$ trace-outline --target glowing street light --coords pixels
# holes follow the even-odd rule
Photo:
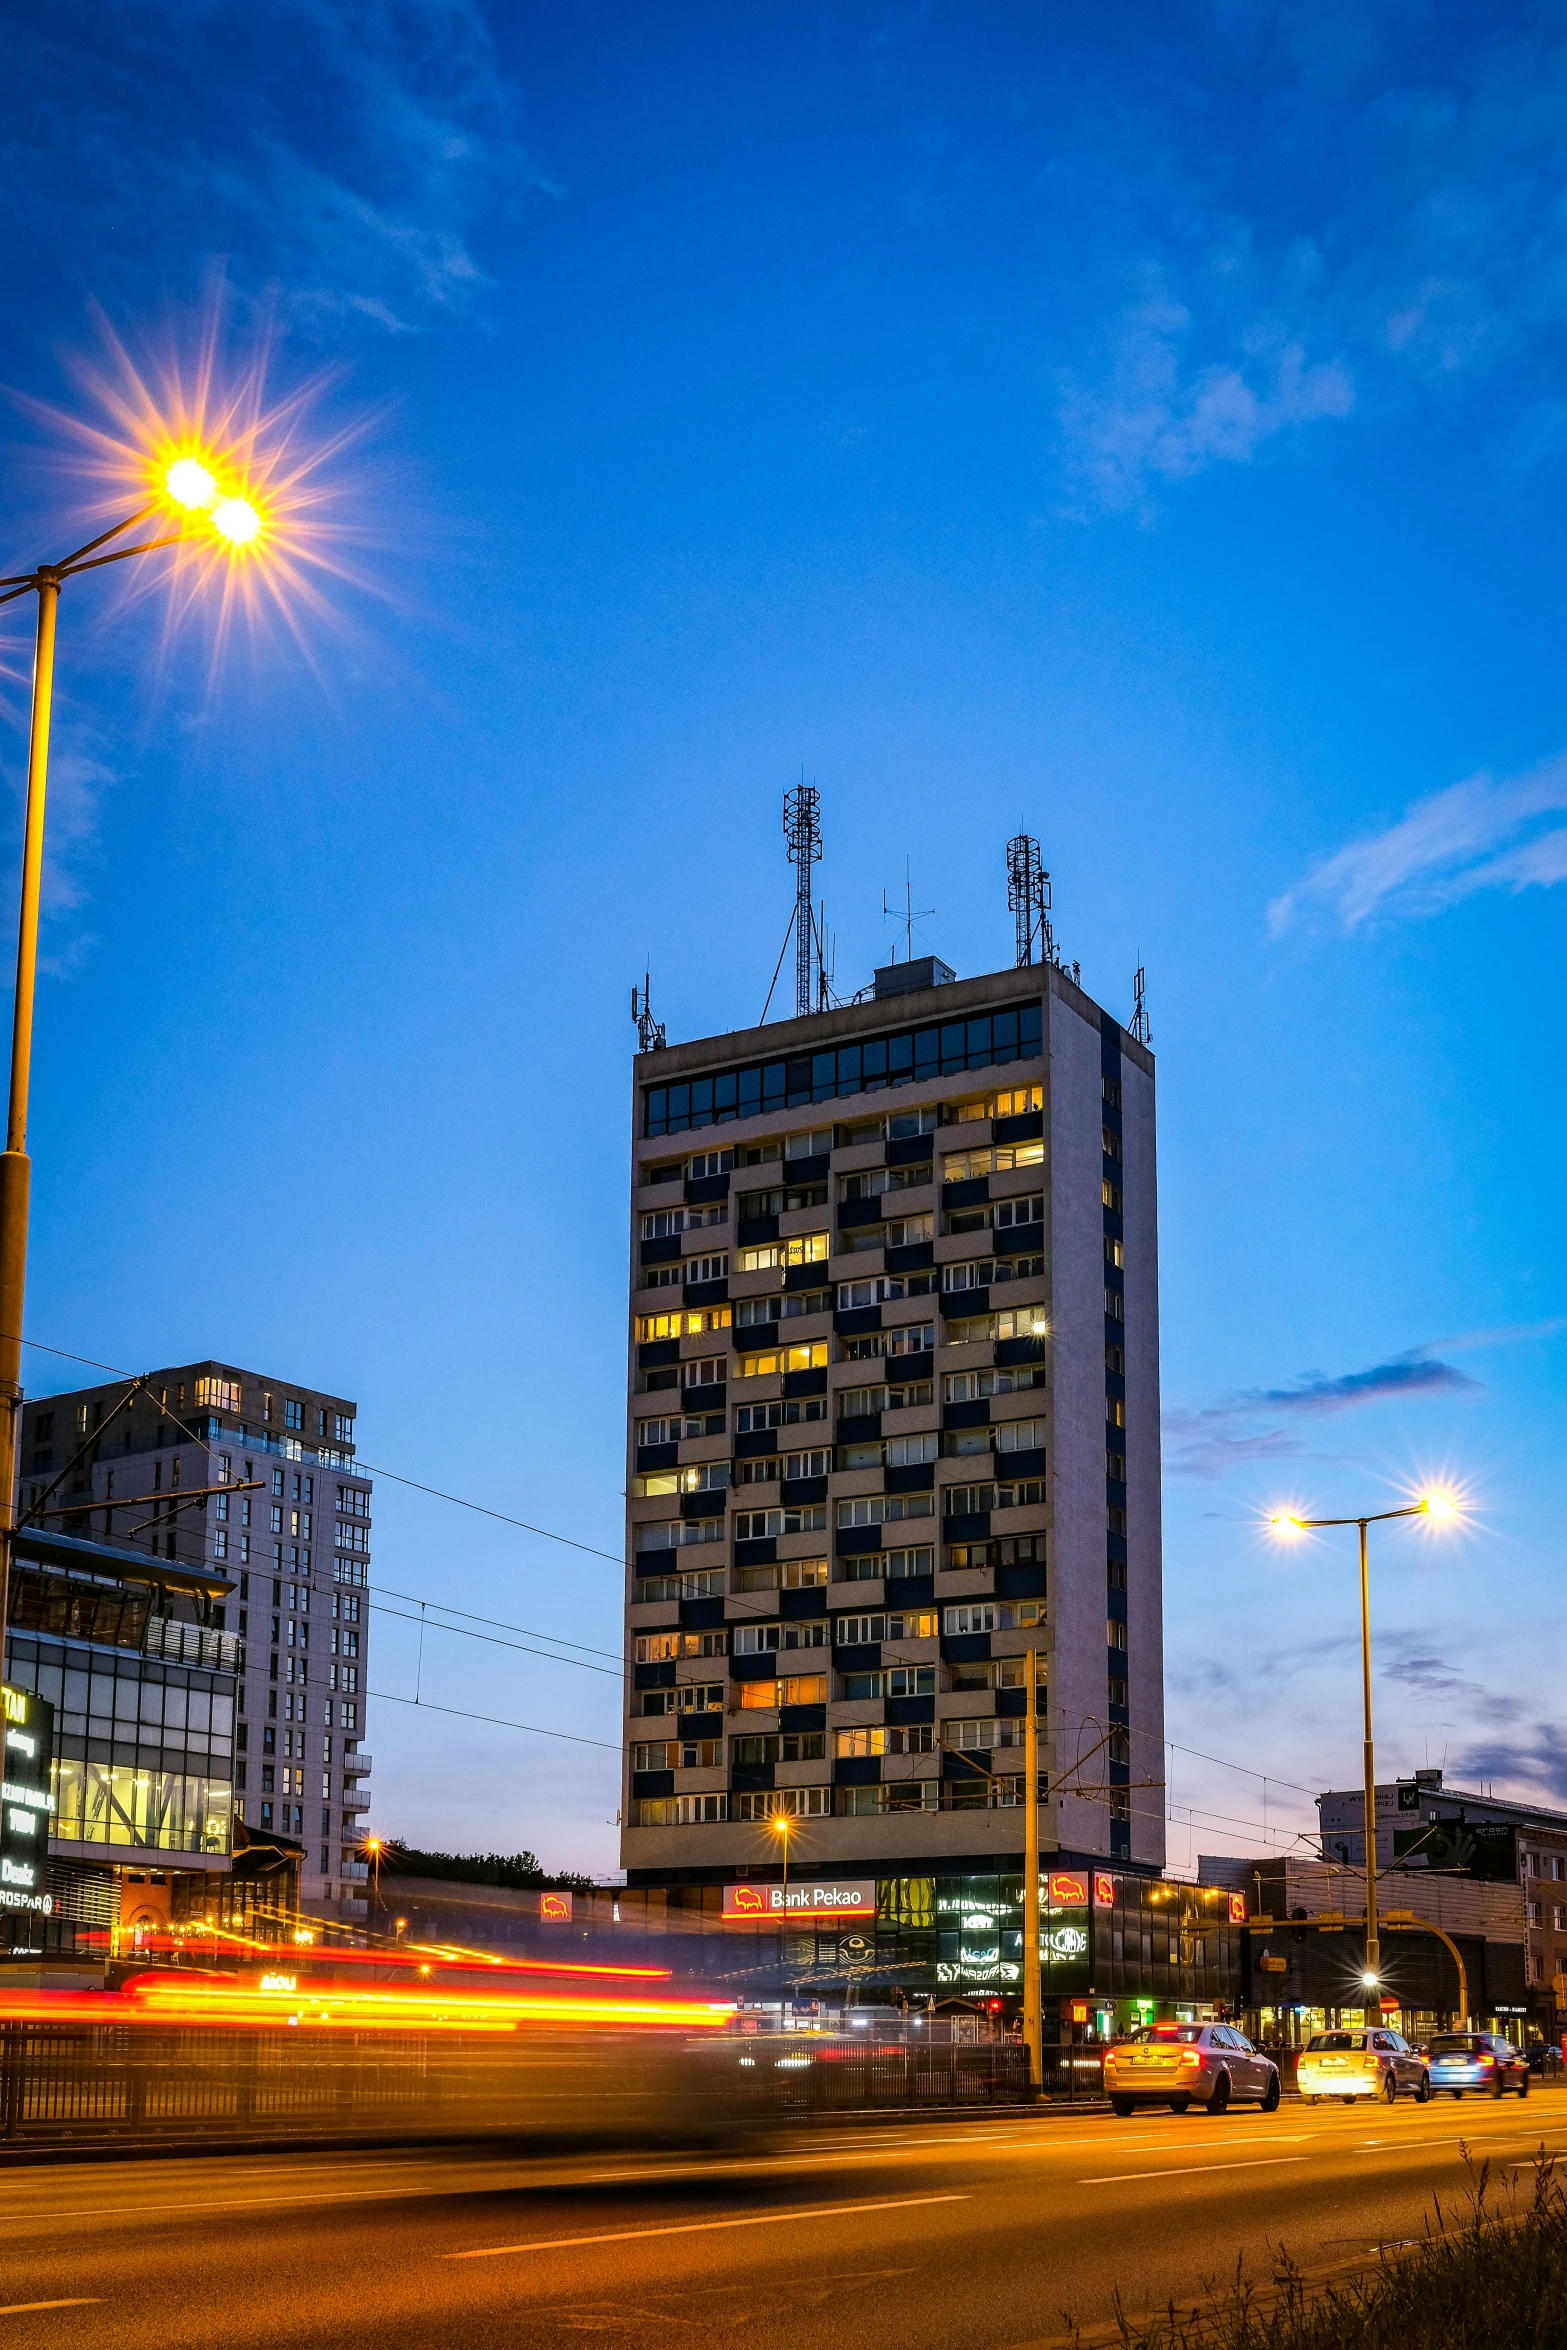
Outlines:
[[[1289,1510],[1270,1513],[1269,1527],[1277,1538],[1291,1542],[1311,1530],[1352,1525],[1358,1527],[1364,1712],[1363,1769],[1363,1833],[1366,1895],[1365,1968],[1362,1977],[1369,2011],[1370,1995],[1380,1991],[1380,1957],[1376,1901],[1376,1829],[1369,1612],[1368,1528],[1371,1523],[1418,1517],[1451,1524],[1463,1514],[1456,1496],[1436,1489],[1399,1508],[1351,1517],[1313,1518]]]
[[[0,1628],[7,1620],[14,1509],[16,1443],[21,1397],[20,1360],[28,1236],[30,1168],[26,1145],[57,615],[61,587],[82,574],[175,546],[204,545],[221,562],[258,561],[266,551],[267,506],[253,491],[244,462],[217,449],[199,445],[155,458],[143,474],[151,495],[131,514],[60,560],[40,563],[29,573],[0,578],[0,606],[34,594],[37,614],[6,1145],[0,1156]],[[154,535],[115,545],[148,524]]]
[[[787,1892],[789,1849],[789,1840],[793,1824],[790,1814],[776,1809],[771,1815],[769,1824],[772,1831],[781,1841],[783,1873],[782,1880],[785,1913],[787,1913]]]

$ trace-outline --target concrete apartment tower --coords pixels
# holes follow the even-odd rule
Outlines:
[[[1158,1873],[1164,1860],[1159,1338],[1154,1058],[1051,960],[963,981],[932,957],[879,970],[870,1000],[637,1056],[632,1157],[627,1627],[629,1678],[622,1855],[632,1885],[778,1879],[777,1809],[798,1819],[791,1872],[940,1880],[1022,1868],[1023,1651],[1042,1649],[1041,1766],[1050,1776],[1040,1835],[1045,1864]]]
[[[151,1373],[129,1399],[123,1380],[25,1403],[19,1462],[19,1512],[50,1532],[86,1536],[227,1577],[233,1588],[212,1621],[238,1638],[234,1772],[234,1812],[256,1830],[290,1837],[302,1844],[301,1901],[310,1911],[353,1923],[364,1921],[366,1864],[359,1855],[371,1757],[364,1751],[371,1481],[354,1464],[354,1402],[211,1360]]]

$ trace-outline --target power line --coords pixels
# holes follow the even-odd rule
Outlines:
[[[590,1663],[581,1658],[553,1655],[544,1650],[528,1647],[523,1643],[500,1638],[496,1633],[469,1629],[464,1626],[433,1621],[381,1603],[377,1606],[377,1615],[418,1624],[423,1628],[440,1629],[461,1637],[537,1657],[543,1660],[567,1665],[620,1681],[623,1677],[621,1671]]]
[[[587,1744],[619,1755],[622,1750],[619,1743],[612,1743],[487,1715],[473,1711],[400,1696],[393,1693],[366,1691],[367,1696],[379,1702],[396,1702],[417,1710],[440,1713],[573,1743]]]
[[[587,1644],[571,1642],[529,1627],[519,1627],[500,1619],[492,1619],[439,1602],[400,1592],[389,1587],[370,1584],[364,1587],[372,1594],[382,1593],[423,1608],[433,1608],[441,1614],[463,1617],[468,1621],[488,1625],[498,1630],[518,1633],[526,1638],[546,1640],[559,1647],[575,1649],[587,1655],[603,1657],[620,1662],[618,1652],[602,1650]],[[553,1661],[572,1661],[567,1658]]]

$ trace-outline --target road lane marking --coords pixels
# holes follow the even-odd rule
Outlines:
[[[969,2200],[968,2194],[954,2193],[914,2198],[797,2208],[778,2212],[723,2219],[526,2242],[497,2247],[476,2248],[438,2256],[448,2261],[513,2255],[547,2249],[576,2248],[651,2238],[677,2236],[807,2220],[923,2207]]]
[[[0,2317],[46,2310],[99,2304],[102,2297],[71,2297],[66,2298],[26,2302],[10,2305],[0,2305]]]
[[[1211,2172],[1249,2168],[1272,2167],[1305,2162],[1306,2157],[1296,2156],[1250,2159],[1227,2163],[1216,2163],[1172,2169],[1147,2170],[1123,2174],[1112,2174],[1079,2180],[1080,2184],[1130,2183],[1143,2179],[1205,2175]]]

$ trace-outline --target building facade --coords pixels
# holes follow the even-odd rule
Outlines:
[[[350,1923],[364,1922],[367,1867],[360,1853],[370,1760],[364,1748],[369,1610],[368,1575],[372,1485],[355,1462],[355,1405],[349,1400],[209,1361],[26,1402],[22,1418],[18,1507],[23,1524],[98,1541],[226,1584],[210,1627],[233,1637],[234,1708],[233,1809],[260,1837],[289,1837],[301,1845],[300,1897],[306,1909]]]
[[[899,1883],[918,1882],[923,1933],[968,1914],[960,1887],[1020,1879],[1027,1655],[1034,1654],[1041,1728],[1041,1846],[1048,1865],[1158,1875],[1164,1855],[1156,1150],[1153,1058],[1053,964],[958,981],[934,958],[879,971],[870,1001],[639,1056],[635,1066],[628,1437],[627,1711],[622,1856],[631,1886],[778,1882],[785,1816],[791,1884],[843,1874],[888,1890],[872,1897],[891,1930]]]

